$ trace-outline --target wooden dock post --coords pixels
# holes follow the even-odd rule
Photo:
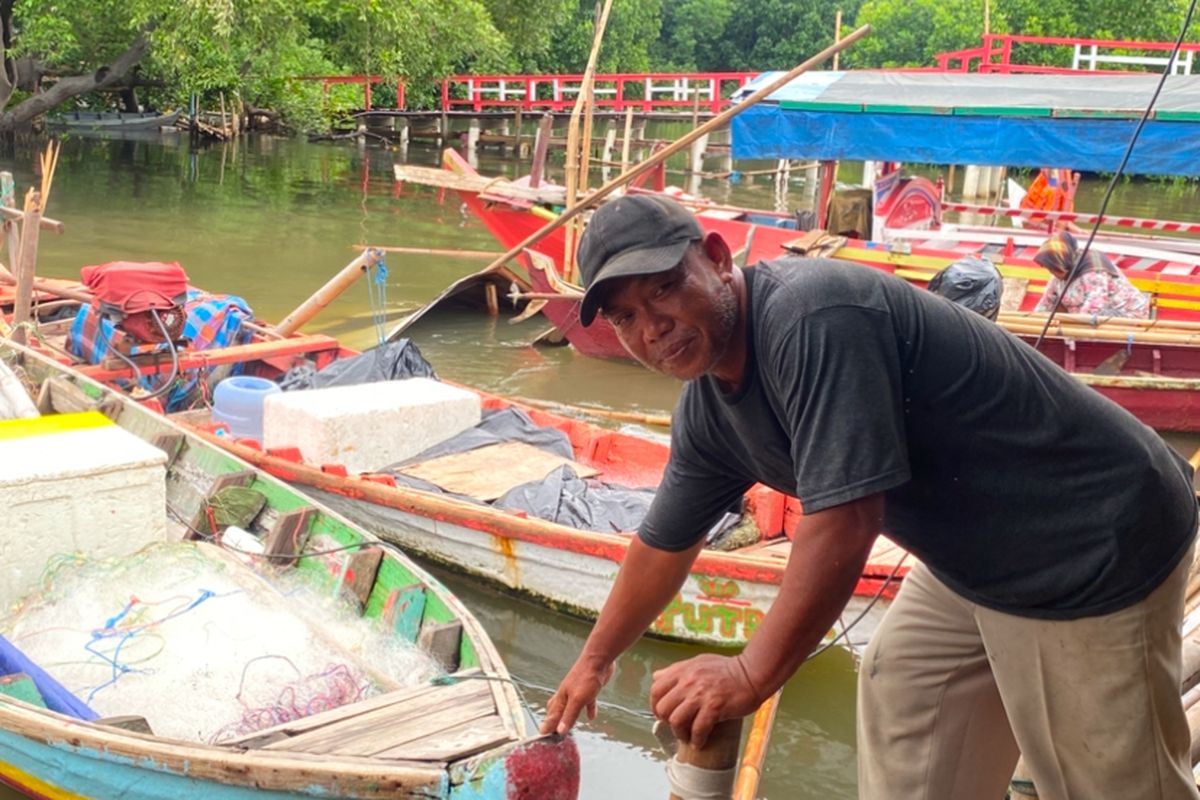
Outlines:
[[[636,161],[640,162],[645,160],[645,149],[642,144],[645,140],[645,136],[646,122],[644,118],[640,118],[637,122],[634,128],[634,137],[639,143],[634,157]]]
[[[502,119],[499,124],[498,132],[502,138],[497,141],[497,145],[501,156],[505,155],[508,144],[508,140],[511,135],[511,125],[509,119]]]
[[[519,159],[523,159],[528,155],[527,146],[523,136],[523,111],[519,105],[515,111],[514,117],[515,129],[515,135],[513,151],[514,156]]]
[[[397,117],[394,121],[394,129],[398,131],[399,147],[402,160],[407,160],[408,151],[410,140],[410,125],[408,120]]]
[[[473,167],[478,166],[477,151],[478,143],[481,131],[480,119],[474,117],[470,119],[466,146],[468,163]]]
[[[613,155],[617,134],[617,121],[614,119],[609,119],[606,126],[604,142],[601,153],[602,169],[602,181],[608,182],[610,169],[613,162]]]
[[[529,181],[529,185],[534,188],[539,187],[544,170],[550,140],[552,132],[553,117],[551,113],[547,112],[540,119],[536,135]]]
[[[689,171],[695,174],[703,173],[703,159],[708,143],[708,135],[706,134],[697,138],[691,143],[689,151]]]
[[[697,748],[680,741],[673,760],[682,765],[713,771],[728,771],[727,785],[720,788],[707,787],[706,797],[731,797],[735,782],[743,720],[738,718],[719,722],[713,729],[704,748]],[[669,800],[685,800],[688,795],[675,794],[675,783]],[[668,763],[668,776],[672,775],[672,765]]]
[[[622,143],[621,166],[621,172],[627,171],[629,167],[630,151],[630,140],[634,109],[631,107],[626,110]]]
[[[976,165],[967,165],[964,170],[963,187],[962,196],[966,199],[973,199],[979,196],[980,176],[981,168]]]

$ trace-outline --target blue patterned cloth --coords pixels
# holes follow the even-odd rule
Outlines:
[[[254,334],[242,323],[252,318],[252,310],[242,298],[231,295],[213,295],[189,288],[185,305],[186,318],[182,336],[190,342],[188,350],[198,351],[231,346],[248,342]],[[110,344],[117,334],[113,322],[101,315],[95,306],[88,304],[81,307],[69,331],[66,344],[69,352],[90,364],[98,364],[110,354]],[[168,395],[166,405],[167,412],[181,409],[202,376],[202,370],[187,370],[177,378],[177,384]],[[159,353],[169,356],[168,343],[139,344],[131,349],[131,355]],[[142,387],[152,391],[165,379],[161,374],[140,379]]]

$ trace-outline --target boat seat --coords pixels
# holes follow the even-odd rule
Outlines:
[[[483,677],[479,670],[458,672],[454,683],[426,685],[389,692],[352,704],[279,725],[223,744],[229,747],[306,753],[315,755],[395,759],[405,761],[446,761],[457,760],[516,740],[511,736],[497,710],[491,680]]]

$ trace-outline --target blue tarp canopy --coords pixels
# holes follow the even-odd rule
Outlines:
[[[1023,167],[1063,167],[1094,172],[1115,171],[1158,81],[1158,75],[1024,75],[880,72],[808,72],[731,120],[734,159],[802,159],[885,160],[943,164],[972,164]],[[1170,76],[1137,142],[1126,172],[1133,174],[1200,175],[1200,76]],[[739,99],[776,79],[780,73],[764,73],[738,92]]]

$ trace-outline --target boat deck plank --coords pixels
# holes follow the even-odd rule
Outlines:
[[[876,540],[868,557],[867,563],[876,567],[893,567],[903,558],[907,555],[907,551],[884,536],[880,536]],[[792,544],[791,540],[785,537],[780,538],[757,544],[739,551],[749,553],[761,557],[766,557],[785,561],[789,558]]]
[[[489,682],[485,680],[464,680],[450,685],[428,686],[381,695],[366,701],[308,717],[240,740],[239,745],[275,751],[302,752],[312,754],[414,760],[455,760],[511,739],[499,716]]]

